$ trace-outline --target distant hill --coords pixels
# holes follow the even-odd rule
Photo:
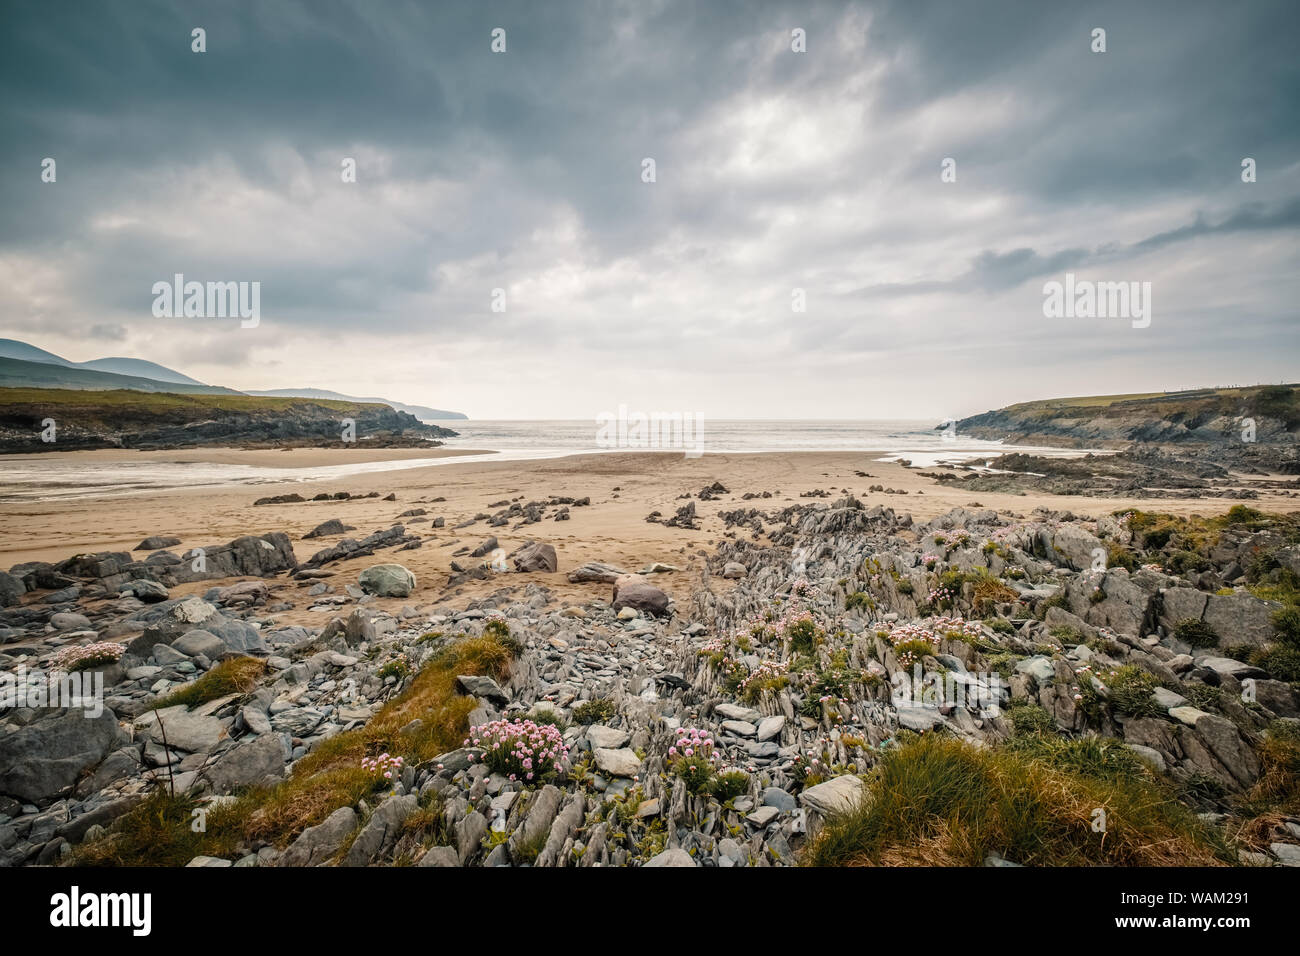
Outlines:
[[[311,388],[239,391],[219,386],[208,385],[177,371],[147,360],[124,357],[108,357],[77,363],[22,341],[0,338],[0,387],[83,389],[131,389],[153,393],[166,392],[181,394],[244,394],[256,396],[314,398],[366,404],[381,404],[424,421],[468,419],[463,413],[406,404],[379,397],[359,398],[328,390]]]
[[[47,351],[23,342],[4,338],[0,338],[0,358],[10,358],[24,361],[37,362],[66,366],[72,366],[76,364]]]
[[[422,422],[381,402],[372,404],[307,399],[258,397],[235,392],[222,395],[164,392],[148,394],[136,389],[105,389],[0,388],[0,453],[23,453],[102,448],[162,449],[211,446],[257,448],[327,447],[339,449],[377,447],[429,448],[442,444],[437,439],[457,436],[456,431]],[[47,443],[41,439],[47,417],[58,423],[56,441]],[[344,419],[351,419],[355,426],[355,441],[343,440]],[[82,369],[69,369],[69,373],[124,378]],[[0,359],[4,363],[35,365],[42,363],[16,363],[10,359]]]
[[[1232,445],[1243,444],[1242,434],[1248,419],[1253,423],[1252,444],[1295,445],[1300,438],[1300,385],[1267,385],[1236,388],[1210,388],[1175,392],[1065,398],[1022,403],[963,419],[956,424],[958,433],[982,439],[1003,440],[1021,444],[1063,445],[1078,447],[1120,447],[1130,443]]]
[[[141,377],[169,383],[193,385],[205,385],[202,382],[153,362],[145,360],[123,357],[109,357],[79,363],[80,367],[104,372]]]
[[[406,404],[382,398],[372,397],[355,397],[328,390],[309,388],[302,389],[246,390],[246,394],[259,396],[315,398],[354,402],[387,404],[396,410],[406,412],[422,420],[465,420],[469,417],[462,413],[431,408],[424,406]]]
[[[92,390],[127,389],[152,393],[169,392],[183,394],[241,394],[234,390],[217,386],[180,384],[141,377],[110,373],[72,365],[65,366],[47,362],[27,361],[0,357],[0,387]]]

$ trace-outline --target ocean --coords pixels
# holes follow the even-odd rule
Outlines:
[[[445,447],[490,450],[490,454],[442,458],[417,458],[289,468],[148,459],[99,463],[73,462],[59,454],[0,456],[0,501],[46,501],[95,496],[125,496],[174,487],[196,487],[282,485],[337,479],[359,474],[480,461],[544,459],[584,453],[603,453],[639,450],[635,447],[602,448],[594,421],[569,420],[457,421],[438,422],[459,432],[458,437],[445,440]],[[1073,455],[1079,452],[1006,445],[936,430],[934,420],[797,421],[711,420],[700,421],[696,436],[703,453],[737,453],[843,451],[880,451],[872,460],[907,459],[917,466],[930,467],[944,461],[971,462],[1015,450],[1054,455]]]

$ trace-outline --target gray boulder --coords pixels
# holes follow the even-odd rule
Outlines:
[[[96,717],[89,717],[82,709],[64,709],[51,714],[9,733],[0,734],[0,793],[26,801],[42,801],[73,785],[80,774],[98,764],[118,743],[121,732],[113,711],[105,709]]]
[[[535,542],[527,542],[512,559],[517,571],[524,572],[544,572],[553,573],[558,570],[558,564],[556,552],[552,545]]]
[[[613,597],[613,607],[616,612],[628,606],[636,611],[656,616],[664,616],[669,612],[670,599],[665,592],[651,584],[641,575],[624,575],[615,582]]]
[[[348,806],[334,811],[322,823],[307,829],[289,846],[277,862],[277,866],[298,867],[319,866],[331,859],[342,847],[348,838],[356,829],[358,818],[352,807]]]
[[[396,564],[383,564],[371,566],[362,571],[359,577],[359,586],[367,593],[383,597],[408,597],[416,587],[416,580],[414,574],[404,567]]]

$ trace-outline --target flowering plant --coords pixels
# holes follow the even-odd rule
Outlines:
[[[412,665],[408,655],[404,653],[398,653],[379,668],[376,676],[382,679],[392,676],[399,682],[411,673]]]
[[[404,758],[397,756],[392,756],[385,752],[375,757],[366,757],[361,760],[362,769],[390,781],[396,776],[400,776],[404,763]]]
[[[899,664],[905,668],[909,668],[927,654],[933,653],[941,643],[941,637],[928,628],[914,624],[905,624],[894,627],[886,637],[893,647]]]
[[[668,749],[669,770],[682,779],[690,793],[701,793],[707,790],[712,779],[718,758],[714,749],[714,742],[709,732],[693,727],[678,728],[675,743]]]
[[[72,672],[106,664],[116,663],[127,649],[124,644],[109,642],[96,642],[90,644],[66,647],[56,653],[51,662],[51,669]]]
[[[483,759],[489,770],[505,775],[511,780],[533,781],[545,774],[559,771],[568,756],[568,749],[558,728],[552,724],[539,724],[529,719],[511,721],[497,720],[471,728],[469,736],[464,742],[464,746],[482,747],[485,751]]]

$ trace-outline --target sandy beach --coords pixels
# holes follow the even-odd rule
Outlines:
[[[658,561],[682,570],[656,575],[656,582],[679,600],[686,598],[703,560],[726,532],[719,511],[753,507],[768,511],[820,499],[800,496],[820,489],[838,498],[849,491],[869,506],[880,504],[925,520],[957,506],[980,506],[1026,516],[1041,506],[1091,517],[1133,507],[1204,516],[1224,512],[1235,502],[1229,499],[1138,499],[1016,494],[972,494],[925,477],[940,469],[910,469],[895,462],[876,461],[885,451],[707,455],[693,460],[678,453],[609,453],[530,461],[472,462],[357,475],[321,482],[174,489],[122,498],[89,498],[43,503],[0,503],[0,565],[60,560],[76,553],[133,549],[150,534],[180,537],[179,550],[218,544],[248,533],[289,532],[300,562],[339,538],[301,539],[304,533],[334,517],[355,528],[354,538],[400,523],[423,538],[422,548],[332,564],[337,584],[352,583],[367,565],[395,561],[409,568],[417,577],[417,592],[409,600],[381,599],[376,605],[392,610],[447,601],[460,603],[502,587],[533,581],[552,587],[563,601],[586,601],[608,590],[603,584],[568,584],[565,573],[587,561],[603,561],[633,572]],[[109,461],[148,459],[293,467],[326,466],[357,461],[359,452],[380,461],[432,456],[408,450],[291,450],[202,449],[182,452],[62,452],[63,460],[84,460],[88,466]],[[467,546],[471,549],[492,535],[507,552],[532,539],[555,546],[560,567],[556,574],[505,575],[446,588],[454,553]],[[482,520],[458,530],[455,526],[501,507],[501,502],[547,499],[551,496],[590,497],[591,506],[571,508],[571,521],[491,528]],[[644,520],[654,510],[666,517],[715,480],[731,492],[711,501],[696,500],[700,529],[671,528]],[[296,492],[304,497],[341,491],[380,494],[379,498],[253,506],[259,497]],[[1294,498],[1262,495],[1251,507],[1281,512],[1296,510]],[[310,613],[302,601],[281,619],[287,622],[322,624],[320,612]],[[178,587],[177,593],[202,593],[210,582]],[[397,517],[412,508],[425,508],[424,520]],[[742,495],[767,491],[774,497],[743,502]],[[435,529],[427,521],[443,516],[446,526]],[[438,457],[477,452],[440,450]],[[869,491],[875,485],[907,494]],[[461,555],[461,565],[478,562]]]

